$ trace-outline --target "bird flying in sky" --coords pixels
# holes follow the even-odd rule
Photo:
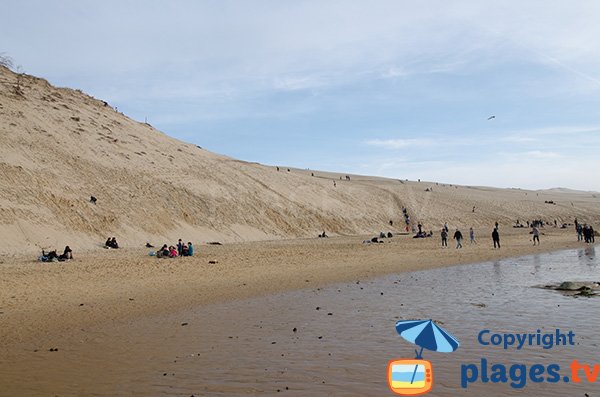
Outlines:
[[[489,117],[488,116],[487,120],[490,120],[495,118],[497,116],[493,115]]]

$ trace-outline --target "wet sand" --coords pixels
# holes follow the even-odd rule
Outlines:
[[[201,391],[199,395],[236,395],[275,392],[283,362],[273,360],[272,354],[253,361],[256,355],[243,353],[256,348],[286,358],[286,351],[279,351],[281,344],[294,345],[294,341],[283,338],[295,326],[320,341],[318,332],[306,331],[337,315],[325,307],[335,304],[326,296],[309,304],[311,294],[320,294],[323,287],[332,283],[351,282],[344,287],[362,291],[363,286],[375,283],[369,294],[387,300],[390,293],[371,280],[378,276],[463,263],[487,261],[578,245],[571,231],[548,229],[542,237],[542,247],[532,247],[526,229],[515,229],[503,234],[503,249],[494,251],[488,238],[481,238],[478,245],[470,246],[467,240],[462,250],[439,248],[439,239],[413,239],[408,236],[395,237],[383,244],[362,245],[363,237],[298,240],[200,247],[197,257],[163,260],[147,256],[147,249],[108,251],[79,254],[73,262],[44,264],[18,259],[2,265],[0,317],[2,321],[2,361],[0,365],[0,384],[7,386],[0,395],[19,395],[21,390],[27,390],[26,395],[78,395],[117,395],[124,389],[123,396],[139,390],[139,395],[175,395],[193,390]],[[310,395],[320,395],[314,383],[326,369],[313,363],[321,361],[325,350],[317,346],[312,350],[300,344],[305,354],[299,360],[307,365],[294,385],[310,383]],[[342,299],[346,303],[360,305],[364,313],[373,310],[362,294]],[[182,384],[176,361],[189,363],[196,361]],[[288,319],[302,308],[325,318],[305,317],[301,322]],[[434,284],[456,291],[466,287],[463,280],[446,285],[444,276]],[[416,294],[403,296],[399,305],[414,304],[423,298]],[[369,384],[380,385],[381,379],[362,380],[355,385],[359,391]],[[257,378],[257,368],[265,366],[261,385],[249,382],[249,378]],[[376,327],[379,322],[367,317],[361,327]],[[444,301],[444,296],[424,299],[430,304]],[[243,333],[251,329],[256,331],[253,337],[245,338]],[[342,376],[348,369],[329,367]],[[231,368],[241,364],[241,376]],[[389,301],[384,310],[399,306]],[[444,315],[454,320],[451,310]],[[323,311],[314,310],[321,304]],[[359,340],[369,338],[358,335]],[[369,395],[356,391],[356,395]]]
[[[42,263],[26,259],[16,259],[0,264],[0,314],[3,325],[0,335],[5,343],[2,350],[6,352],[13,343],[31,341],[65,331],[159,314],[219,301],[238,299],[383,275],[464,263],[473,263],[539,252],[579,246],[572,231],[552,228],[545,229],[541,246],[532,246],[528,229],[511,229],[502,232],[502,249],[494,251],[490,237],[478,231],[478,245],[470,245],[468,240],[463,242],[464,249],[456,250],[451,239],[447,249],[440,248],[439,237],[416,239],[403,235],[388,239],[382,244],[361,244],[368,236],[329,238],[198,246],[194,258],[160,259],[148,256],[149,249],[98,250],[87,253],[75,253],[75,260],[62,263]]]
[[[14,346],[0,371],[1,395],[72,395],[233,396],[256,395],[325,396],[371,396],[392,395],[387,389],[385,374],[388,359],[413,358],[413,346],[396,335],[394,324],[398,319],[431,318],[460,339],[461,347],[451,355],[425,351],[424,358],[432,361],[435,372],[435,387],[429,395],[550,396],[579,395],[596,390],[593,383],[528,383],[524,389],[514,389],[507,384],[473,383],[465,390],[460,388],[460,364],[478,363],[483,357],[494,363],[560,364],[564,375],[572,359],[592,364],[598,361],[600,319],[589,314],[600,310],[600,298],[576,298],[534,287],[567,279],[596,280],[600,264],[593,247],[424,271],[412,272],[269,295],[261,297],[210,304],[130,321],[102,325],[53,336],[51,343]],[[555,328],[576,333],[576,347],[560,346],[548,351],[536,346],[505,351],[497,347],[483,347],[476,342],[477,333],[485,327],[497,332],[552,332]]]

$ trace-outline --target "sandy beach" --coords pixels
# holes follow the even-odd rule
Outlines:
[[[154,332],[150,323],[159,317],[203,307],[293,291],[316,290],[338,283],[360,283],[385,275],[510,258],[584,246],[576,237],[573,220],[597,225],[600,221],[598,193],[560,188],[537,190],[454,185],[440,182],[385,178],[264,165],[233,159],[169,137],[148,124],[134,121],[104,102],[76,90],[52,87],[47,81],[0,68],[0,216],[0,350],[3,360],[0,366],[0,382],[19,395],[22,371],[35,364],[43,377],[54,375],[51,357],[32,354],[79,347],[72,356],[60,356],[63,364],[72,366],[78,360],[91,360],[90,371],[102,371],[113,358],[107,349],[96,362],[96,353],[84,350],[98,343],[117,344],[116,339],[136,339],[137,333]],[[149,255],[145,242],[175,244],[178,238],[195,243],[195,256],[163,260]],[[42,250],[57,249],[60,253],[67,244],[73,249],[73,261],[44,263],[35,260]],[[513,228],[513,224],[544,220],[539,246],[533,246],[529,227]],[[495,223],[499,222],[502,249],[493,249],[491,233]],[[439,230],[446,221],[449,226],[448,248],[441,248]],[[117,250],[101,248],[107,236],[116,236],[122,247]],[[363,244],[381,231],[395,234],[376,244]],[[462,249],[456,249],[452,236],[458,226],[464,237]],[[412,238],[419,224],[434,235],[430,238]],[[41,395],[64,385],[58,372],[54,387],[34,391]],[[477,244],[469,243],[469,227],[474,227]],[[174,353],[165,347],[157,362]],[[125,377],[115,365],[114,379]],[[73,396],[81,392],[77,385],[71,385]],[[330,238],[315,237],[324,230]],[[212,334],[220,336],[224,329],[215,329]]]
[[[488,232],[476,231],[478,244],[470,245],[467,239],[459,251],[451,240],[447,249],[440,248],[439,236],[418,240],[406,235],[395,236],[381,244],[362,244],[366,236],[290,240],[198,246],[196,256],[189,258],[160,259],[148,256],[149,248],[94,251],[75,255],[75,259],[68,262],[42,263],[22,258],[1,264],[0,313],[3,325],[0,331],[5,354],[15,353],[15,347],[22,344],[34,348],[64,332],[86,335],[84,330],[95,325],[134,319],[214,302],[244,298],[297,289],[319,287],[336,282],[363,280],[382,275],[459,264],[480,262],[580,246],[572,230],[545,228],[541,246],[533,246],[527,229],[511,229],[501,234],[502,248],[494,251]]]

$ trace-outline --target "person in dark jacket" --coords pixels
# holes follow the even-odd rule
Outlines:
[[[457,249],[462,248],[462,244],[461,243],[463,238],[462,234],[459,229],[456,229],[455,233],[454,234],[454,239],[455,239],[457,244],[456,247]]]
[[[497,246],[497,248],[500,248],[500,239],[498,231],[497,227],[496,229],[495,227],[492,233],[492,237],[494,245],[494,250]]]
[[[447,247],[447,239],[448,235],[445,229],[446,228],[442,228],[440,233],[441,237],[441,244],[442,248],[445,247]]]

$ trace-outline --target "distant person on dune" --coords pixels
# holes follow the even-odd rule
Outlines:
[[[469,230],[470,244],[477,244],[476,239],[475,241],[475,236],[474,231],[472,227],[471,226]]]
[[[161,249],[156,252],[156,257],[159,258],[165,258],[169,256],[169,250],[166,243],[161,248]]]
[[[59,258],[59,260],[63,261],[65,260],[69,260],[73,259],[72,251],[70,247],[68,246],[66,246],[63,253]]]
[[[539,231],[535,225],[532,229],[533,239],[533,245],[536,245],[536,241],[537,241],[537,245],[541,244],[540,243],[539,236]]]
[[[462,234],[458,228],[457,228],[454,235],[454,239],[456,240],[456,248],[458,249],[462,248],[462,246],[461,242],[463,238]]]
[[[447,239],[448,235],[447,231],[443,228],[441,230],[441,244],[442,248],[445,247],[447,248]]]
[[[492,233],[492,237],[494,245],[494,249],[499,248],[500,248],[500,239],[498,231],[497,227],[496,229],[495,227]]]
[[[188,242],[187,247],[188,245],[188,256],[193,256],[194,254],[194,248],[191,242]]]
[[[177,245],[177,251],[179,256],[182,256],[183,252],[183,249],[184,245],[181,238],[180,240],[179,238]]]

